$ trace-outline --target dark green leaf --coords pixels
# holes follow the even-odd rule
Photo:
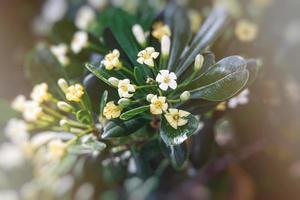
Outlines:
[[[139,114],[143,113],[148,110],[149,110],[149,105],[145,106],[142,106],[137,108],[131,109],[131,110],[124,113],[119,117],[121,118],[119,119],[126,120],[130,119]]]
[[[109,91],[105,90],[102,95],[102,97],[100,103],[100,114],[102,115],[104,108],[107,102],[108,96],[108,92]]]
[[[135,67],[134,70],[134,74],[136,81],[139,85],[145,85],[147,77],[144,76],[147,75],[143,73],[143,69],[139,67]]]
[[[109,85],[113,87],[111,83],[106,79],[110,78],[100,69],[99,69],[96,67],[90,64],[87,64],[85,65],[88,70],[104,82]]]
[[[247,82],[249,77],[249,73],[248,70],[243,70],[241,71],[237,71],[215,82],[210,84],[191,91],[191,98],[194,99],[203,99],[211,101],[224,101],[232,97],[236,94],[245,86]]]
[[[178,128],[177,130],[172,127],[165,118],[166,117],[162,117],[160,132],[160,135],[163,140],[166,144],[166,145],[171,146],[178,145],[182,143],[190,136],[194,134],[198,127],[199,123],[199,122],[195,116],[191,114],[187,117],[188,121],[188,124],[184,126]]]
[[[179,145],[175,146],[168,146],[163,142],[160,143],[160,144],[164,154],[170,161],[174,169],[179,170],[183,168],[187,161],[188,156],[188,152],[186,143],[183,143]]]
[[[212,11],[210,16],[207,19],[202,26],[200,30],[193,40],[189,48],[185,51],[181,57],[182,58],[178,65],[179,66],[176,71],[177,76],[179,77],[187,70],[189,66],[191,66],[194,61],[195,57],[200,53],[203,53],[204,50],[216,40],[222,31],[225,26],[228,19],[228,15],[227,10],[221,7],[217,7],[216,9]]]
[[[142,118],[135,118],[127,121],[117,120],[109,121],[105,127],[104,126],[104,131],[102,135],[102,138],[105,139],[118,137],[122,137],[130,135],[134,133],[144,126],[145,126],[148,121]]]
[[[210,66],[206,73],[203,74],[191,84],[193,88],[197,88],[203,86],[213,83],[237,71],[241,71],[245,69],[247,64],[246,60],[243,58],[239,56],[231,56],[223,59],[219,61],[219,62],[212,66]]]
[[[170,71],[174,71],[176,69],[180,56],[185,49],[191,37],[191,31],[189,17],[187,16],[187,12],[184,8],[177,5],[173,3],[171,3],[166,7],[165,12],[165,22],[171,27],[172,31],[172,45],[169,59],[168,68]]]

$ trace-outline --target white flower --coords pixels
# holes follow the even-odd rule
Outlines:
[[[161,51],[163,56],[169,56],[170,53],[171,43],[170,37],[166,35],[165,34],[162,38],[161,43]]]
[[[122,97],[126,98],[130,98],[134,95],[132,93],[136,92],[135,91],[135,86],[131,84],[130,85],[130,80],[128,79],[123,79],[125,80],[120,80],[118,84],[118,92],[120,97],[122,98]]]
[[[183,126],[187,124],[188,123],[188,119],[185,117],[187,117],[191,114],[190,113],[182,110],[174,109],[169,109],[169,112],[165,114],[165,118],[174,129],[178,129],[179,126]]]
[[[42,109],[39,104],[38,102],[32,101],[26,101],[25,104],[24,109],[23,116],[26,121],[31,122],[38,120],[38,119],[42,114]]]
[[[158,58],[159,54],[159,53],[154,51],[156,50],[152,47],[147,47],[146,49],[141,51],[138,53],[138,57],[137,62],[141,64],[145,64],[149,66],[150,67],[154,67],[154,59]]]
[[[89,4],[93,7],[97,9],[101,9],[105,7],[108,3],[108,0],[88,0]]]
[[[156,95],[151,98],[150,111],[152,114],[157,115],[161,114],[168,109],[168,104],[166,102],[166,97],[160,96],[161,97],[157,97]]]
[[[62,19],[64,16],[67,10],[68,5],[67,4],[66,0],[47,0],[43,6],[42,9],[42,19],[43,19],[45,23],[51,24],[56,22]]]
[[[82,30],[86,30],[92,21],[94,20],[96,16],[94,11],[91,7],[87,6],[83,6],[78,10],[75,21],[75,25],[80,29]]]
[[[153,37],[158,38],[156,39],[161,40],[165,35],[170,37],[171,35],[171,30],[169,26],[164,24],[165,23],[160,22],[156,22],[153,26],[153,31],[152,33]]]
[[[230,99],[228,103],[228,107],[233,109],[237,107],[239,105],[244,105],[248,103],[249,101],[249,97],[248,97],[250,93],[249,89],[245,89],[245,90],[241,92],[238,96],[235,97]]]
[[[29,136],[28,132],[27,131],[27,125],[25,121],[18,119],[13,119],[15,118],[11,119],[10,119],[7,124],[4,131],[5,135],[14,143],[16,144],[20,144],[24,143],[28,140]]]
[[[104,60],[101,61],[101,62],[105,67],[108,70],[113,70],[114,68],[119,69],[122,67],[122,64],[119,59],[120,58],[120,54],[119,50],[115,49],[110,53],[109,53],[105,56]]]
[[[51,94],[49,94],[48,89],[48,85],[46,83],[43,83],[35,85],[31,93],[30,97],[31,97],[33,101],[35,101],[39,103],[42,103],[49,100],[51,98]]]
[[[139,44],[143,46],[144,45],[146,44],[146,35],[142,27],[140,26],[142,25],[136,24],[132,27],[132,32],[135,37],[135,38]]]
[[[112,119],[118,118],[121,115],[122,109],[123,108],[117,105],[115,105],[113,101],[109,102],[108,102],[104,108],[103,114],[105,117],[105,118],[109,120]]]
[[[23,95],[18,95],[13,101],[11,106],[12,106],[13,109],[19,112],[23,112],[24,110],[24,106],[26,101],[26,97]]]
[[[10,143],[5,143],[0,146],[0,167],[4,169],[5,170],[10,170],[14,168],[20,167],[24,162],[25,160],[24,155],[21,150],[18,146]]]
[[[171,72],[171,73],[167,70],[160,70],[159,74],[157,75],[156,80],[159,84],[160,89],[164,90],[162,91],[167,91],[169,87],[173,89],[176,89],[177,87],[177,83],[176,81],[177,77],[175,73]]]
[[[50,51],[55,55],[58,61],[64,66],[68,65],[70,62],[69,58],[67,56],[68,49],[67,45],[62,43],[63,44],[53,45],[50,47]]]
[[[82,31],[78,31],[74,34],[73,39],[71,43],[71,48],[74,53],[77,54],[84,48],[88,45],[88,34],[86,32]]]

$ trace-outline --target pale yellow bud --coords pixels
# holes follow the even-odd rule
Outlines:
[[[114,77],[110,77],[108,80],[110,84],[111,83],[113,86],[118,87],[119,81],[120,80]]]
[[[189,100],[191,96],[190,92],[188,91],[183,92],[180,96],[180,100],[184,102],[185,101]]]
[[[150,94],[149,93],[146,97],[146,100],[149,102],[151,102],[152,98],[156,95]]]
[[[135,24],[132,28],[132,32],[135,37],[135,38],[140,45],[144,46],[146,43],[146,39],[145,34],[143,29],[139,24]]]
[[[170,37],[166,35],[165,34],[162,38],[161,43],[161,49],[162,55],[168,57],[170,53],[171,43]]]
[[[58,80],[58,83],[57,83],[61,90],[65,93],[66,93],[67,89],[69,86],[66,80],[61,78],[61,79]]]
[[[63,101],[59,101],[57,104],[58,109],[64,112],[71,112],[73,109],[73,107],[69,104]]]
[[[121,98],[118,102],[119,105],[124,108],[125,107],[129,106],[131,102],[129,99],[125,98]]]
[[[200,54],[198,54],[195,59],[194,70],[196,71],[200,71],[203,65],[204,61],[204,57]]]

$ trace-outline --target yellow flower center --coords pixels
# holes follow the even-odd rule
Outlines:
[[[171,79],[169,76],[164,77],[164,81],[163,79],[164,83],[166,83],[166,84],[170,83]]]

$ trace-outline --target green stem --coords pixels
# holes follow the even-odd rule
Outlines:
[[[127,68],[123,66],[122,68],[121,66],[121,70],[122,70],[128,74],[134,77],[134,75],[132,71],[131,71]]]
[[[41,105],[42,109],[47,113],[50,115],[51,115],[56,118],[61,119],[65,117],[65,116],[61,114],[55,110],[44,105]]]
[[[166,169],[169,164],[169,160],[165,159],[166,160],[163,160],[161,164],[159,166],[155,172],[155,176],[160,177],[163,173],[165,169]]]
[[[79,135],[75,135],[77,136],[67,142],[66,145],[69,146],[76,142],[77,140],[86,135],[89,133],[90,133],[94,130],[92,129],[88,129],[84,131],[83,132],[78,134]]]
[[[157,87],[157,85],[144,85],[142,86],[137,86],[136,89],[141,89],[148,88]]]

